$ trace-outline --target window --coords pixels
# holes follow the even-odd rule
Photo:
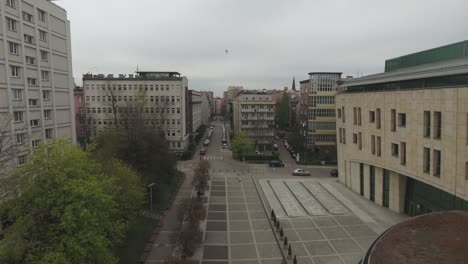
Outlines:
[[[358,142],[357,138],[357,134],[355,133],[353,133],[353,143],[356,144],[357,144],[357,140]]]
[[[26,34],[24,34],[24,40],[25,42],[30,44],[34,44],[34,37],[30,35]]]
[[[32,106],[38,106],[38,99],[29,99],[29,105]]]
[[[381,109],[379,108],[377,108],[376,111],[377,118],[376,123],[376,128],[379,129],[381,128]]]
[[[343,137],[343,144],[346,144],[346,132],[345,128],[342,128],[343,132],[342,131]]]
[[[355,107],[353,107],[353,124],[356,125],[357,125],[357,108]]]
[[[357,111],[358,115],[358,125],[361,126],[362,125],[361,118],[361,109],[362,108],[358,107],[358,113]]]
[[[465,165],[465,180],[468,180],[468,162],[466,162]]]
[[[12,79],[13,78],[20,78],[20,74],[21,68],[17,66],[10,65],[10,70]]]
[[[16,0],[6,0],[6,5],[12,8],[15,8],[16,10]]]
[[[22,165],[26,164],[26,155],[20,155],[22,156],[18,156],[17,159],[17,163],[18,167],[20,166],[24,166]]]
[[[50,91],[43,91],[43,100],[46,101],[50,100],[50,93],[51,95]]]
[[[398,126],[401,127],[406,127],[406,114],[404,113],[398,113]]]
[[[37,79],[35,78],[27,78],[27,84],[32,86],[36,86],[37,84]]]
[[[376,150],[375,145],[375,137],[373,134],[371,137],[371,154],[374,155],[375,155]]]
[[[20,134],[16,134],[16,144],[20,145],[24,143],[25,135],[25,133],[18,133]]]
[[[434,162],[433,175],[436,177],[440,177],[441,171],[441,152],[438,150],[434,150],[433,153],[433,164]]]
[[[405,142],[401,142],[400,145],[401,154],[400,157],[400,164],[402,165],[406,165],[406,144]]]
[[[26,21],[33,23],[33,15],[32,15],[28,13],[23,11],[22,16],[23,14],[23,19]]]
[[[15,111],[14,114],[14,122],[23,122],[23,119],[24,113],[20,111]]]
[[[369,111],[369,121],[370,123],[374,123],[375,121],[375,112],[373,111]]]
[[[52,110],[44,110],[44,119],[51,119],[51,116]]]
[[[33,140],[32,143],[32,147],[34,148],[38,148],[40,144],[40,140]]]
[[[42,41],[46,42],[47,40],[47,32],[42,30],[39,30],[39,39]]]
[[[380,158],[381,154],[381,137],[379,136],[377,136],[376,141],[376,152],[377,156],[379,156]]]
[[[345,123],[345,109],[346,108],[342,107],[342,122]]]
[[[430,174],[430,149],[428,148],[424,148],[423,157],[423,169],[424,173]]]
[[[8,42],[9,44],[9,52],[12,54],[18,55],[19,53],[20,45],[17,43],[12,42]]]
[[[41,56],[41,60],[46,62],[48,61],[48,57],[49,55],[47,51],[45,51],[41,50],[40,52]]]
[[[47,13],[44,11],[40,9],[38,9],[38,19],[43,22],[46,22],[47,20]]]
[[[13,95],[13,100],[19,101],[22,100],[22,90],[18,89],[12,89]]]
[[[434,139],[440,139],[441,137],[441,112],[436,111],[435,113],[434,111]]]
[[[431,123],[430,118],[431,120],[431,115],[430,111],[424,111],[424,128],[423,133],[424,137],[430,137],[431,131]]]
[[[32,65],[36,64],[35,63],[35,59],[34,57],[26,56],[26,63]]]
[[[33,119],[35,120],[30,120],[30,126],[33,127],[38,127],[39,125],[39,120],[37,119]]]
[[[341,109],[337,109],[337,117],[340,118],[341,118]]]
[[[396,109],[391,109],[391,131],[394,132],[396,131]]]
[[[399,148],[398,144],[392,143],[391,146],[391,150],[392,156],[397,157],[398,157],[399,153]]]
[[[49,71],[41,71],[41,76],[43,81],[49,81]]]
[[[6,19],[7,21],[8,28],[11,32],[12,31],[16,32],[17,30],[17,23],[19,23],[15,20],[7,17]]]
[[[48,128],[50,129],[45,129],[45,135],[46,139],[51,139],[53,134],[53,132],[52,128]]]

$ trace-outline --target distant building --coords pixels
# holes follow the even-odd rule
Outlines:
[[[293,78],[293,82],[291,91],[289,91],[289,128],[293,128],[299,125],[300,109],[300,92],[296,92],[295,82],[295,78]]]
[[[395,58],[386,61],[386,72],[355,79],[345,83],[340,87],[343,91],[337,94],[336,99],[338,146],[338,160],[339,180],[347,186],[364,197],[390,210],[414,216],[433,211],[450,210],[468,210],[468,53],[468,40],[450,45]]]
[[[335,96],[337,92],[338,83],[341,79],[341,72],[311,72],[309,75],[309,79],[300,82],[301,86],[301,127],[302,133],[307,139],[307,144],[308,148],[311,148],[327,146],[336,146],[336,129],[335,106]]]
[[[197,91],[191,90],[189,90],[188,93],[187,124],[189,134],[194,135],[200,127],[202,123],[202,93]]]
[[[272,99],[272,95],[264,91],[244,90],[239,93],[233,101],[233,121],[234,131],[242,131],[256,143],[256,147],[258,151],[271,150],[274,142],[275,128],[275,104]]]
[[[74,90],[74,108],[75,122],[75,126],[77,142],[81,147],[85,146],[87,138],[86,123],[86,108],[84,94],[83,89],[84,88],[76,86]]]
[[[74,87],[72,63],[71,32],[66,10],[50,1],[36,0],[10,0],[0,2],[0,8],[2,15],[2,24],[0,37],[2,45],[0,56],[0,135],[2,143],[0,147],[0,175],[5,168],[11,169],[25,165],[29,159],[29,155],[42,143],[62,139],[75,143],[76,137],[75,133],[74,98],[73,91]],[[0,187],[0,198],[3,193]],[[6,148],[14,151],[5,151]]]
[[[84,88],[87,116],[92,116],[92,136],[109,129],[113,129],[117,126],[125,125],[123,120],[120,117],[131,102],[145,102],[145,112],[144,114],[145,124],[161,131],[166,137],[169,143],[170,149],[174,151],[181,151],[185,150],[189,143],[189,136],[192,130],[189,130],[187,116],[193,118],[191,114],[187,115],[189,106],[188,101],[188,81],[186,77],[182,76],[177,72],[149,72],[139,71],[136,75],[130,74],[129,75],[121,74],[117,76],[110,74],[106,76],[103,74],[94,75],[86,73],[83,77],[83,88]],[[201,118],[195,117],[200,122]]]
[[[231,125],[233,125],[233,121],[232,117],[233,113],[233,102],[240,92],[244,90],[244,86],[229,86],[227,90],[227,91],[224,92],[223,99],[225,115],[229,118],[231,119]]]
[[[221,115],[222,113],[223,105],[224,103],[223,98],[217,97],[215,100],[215,114],[217,115]]]
[[[207,125],[209,124],[213,111],[212,112],[213,106],[213,92],[212,92],[205,91],[201,92],[201,109],[202,115],[201,120],[202,124]]]

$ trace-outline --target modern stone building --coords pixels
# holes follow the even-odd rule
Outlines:
[[[301,115],[301,129],[302,133],[307,139],[307,145],[309,148],[313,147],[332,146],[336,146],[335,100],[335,95],[337,92],[338,81],[340,81],[342,73],[336,72],[311,72],[309,75],[309,79],[300,82],[301,90],[301,103],[300,107]]]
[[[0,131],[1,138],[0,161],[5,161],[5,155],[12,154],[4,152],[5,148],[12,147],[14,157],[5,164],[2,163],[1,168],[21,166],[27,162],[29,154],[42,143],[58,138],[66,139],[71,142],[75,141],[73,98],[74,83],[72,73],[72,61],[70,27],[66,10],[49,1],[43,0],[9,0],[0,2]]]
[[[165,134],[170,145],[170,149],[174,151],[182,151],[188,146],[190,133],[188,124],[187,115],[189,105],[187,97],[189,93],[188,88],[188,79],[177,72],[147,72],[139,71],[136,75],[130,74],[129,75],[121,74],[117,76],[110,74],[106,76],[102,74],[97,75],[87,74],[83,75],[83,86],[87,111],[87,115],[92,116],[93,122],[93,134],[98,133],[110,128],[114,128],[118,124],[123,122],[119,117],[130,103],[138,101],[143,95],[145,104],[145,124],[160,130]],[[195,118],[200,122],[201,117]]]
[[[197,91],[191,90],[188,91],[189,94],[188,97],[189,105],[187,109],[187,114],[188,120],[187,124],[188,128],[188,133],[192,135],[194,135],[200,127],[202,123],[202,93]]]
[[[215,100],[215,113],[216,115],[220,115],[222,114],[223,102],[223,98],[217,97]]]
[[[201,120],[202,124],[207,125],[209,124],[213,111],[212,112],[213,106],[213,92],[206,91],[202,91],[204,92],[201,92],[201,111],[202,115]]]
[[[275,129],[275,104],[272,99],[272,95],[264,91],[244,90],[233,100],[233,117],[234,131],[242,131],[256,143],[256,147],[258,151],[271,150],[274,141]]]
[[[386,69],[384,73],[367,76],[347,82],[342,86],[343,90],[336,97],[339,180],[356,192],[377,204],[395,211],[413,216],[433,211],[457,209],[468,210],[468,41],[404,56],[386,61]]]

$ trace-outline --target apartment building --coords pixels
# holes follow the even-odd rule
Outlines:
[[[87,137],[86,114],[85,115],[86,108],[84,94],[83,88],[77,86],[74,90],[74,104],[75,124],[76,142],[83,148],[86,144]]]
[[[210,123],[210,119],[212,115],[213,111],[213,92],[206,91],[202,91],[204,92],[201,92],[201,115],[202,115],[201,119],[201,123],[205,125],[207,125]]]
[[[224,103],[223,98],[218,97],[213,101],[215,101],[215,105],[214,109],[215,109],[214,113],[217,115],[221,115],[222,113],[222,111]]]
[[[192,90],[188,90],[188,98],[187,117],[188,123],[187,121],[188,132],[189,134],[194,135],[200,127],[202,123],[202,93],[197,91]]]
[[[1,168],[21,166],[27,162],[29,154],[42,143],[57,138],[62,138],[71,142],[75,141],[73,98],[72,56],[71,51],[70,23],[67,19],[67,11],[48,0],[8,0],[0,2],[0,130],[2,145],[0,152]],[[7,147],[2,144],[6,144],[14,148],[13,159],[8,159],[7,163],[3,164],[9,154],[2,151]]]
[[[188,98],[188,79],[177,72],[157,72],[139,71],[135,74],[119,74],[118,76],[101,74],[97,75],[87,74],[83,75],[83,86],[85,95],[86,109],[86,114],[92,117],[93,126],[92,127],[93,135],[122,124],[123,121],[118,117],[126,111],[127,106],[133,102],[144,102],[144,112],[145,124],[163,132],[169,142],[170,149],[174,151],[182,151],[189,145],[189,133],[187,116]]]
[[[385,72],[356,79],[342,84],[343,92],[338,93],[336,97],[339,180],[347,186],[364,197],[391,210],[413,216],[433,211],[459,209],[468,211],[468,40],[450,45],[387,60]]]
[[[307,144],[308,148],[317,147],[332,146],[336,145],[335,98],[337,92],[338,82],[340,81],[342,72],[311,72],[309,75],[309,79],[300,82],[301,92],[300,100],[301,100],[300,108],[301,114],[301,132],[307,139]]]
[[[272,99],[272,95],[265,91],[244,90],[233,100],[233,117],[234,131],[242,131],[256,143],[256,147],[258,151],[271,150],[274,142],[275,128],[275,103]]]

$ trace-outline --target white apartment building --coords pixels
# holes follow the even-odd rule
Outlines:
[[[412,216],[440,210],[468,210],[468,41],[411,54],[386,61],[386,72],[351,80],[343,84],[342,91],[336,95],[339,180],[354,191],[377,204],[394,211]]]
[[[274,102],[271,94],[264,91],[256,91],[242,90],[233,101],[233,117],[234,131],[242,131],[256,143],[257,150],[262,151],[267,150],[271,150],[274,142],[275,128],[275,102]]]
[[[1,142],[14,145],[14,159],[1,166],[8,167],[21,166],[27,162],[29,154],[43,142],[57,138],[62,138],[74,143],[75,139],[73,104],[73,91],[74,85],[72,73],[72,62],[70,28],[66,10],[49,1],[43,0],[2,0],[0,4],[0,125]],[[1,153],[6,146],[2,145],[0,152],[0,160],[2,160]]]
[[[117,76],[110,74],[106,76],[102,74],[97,75],[87,74],[83,76],[83,84],[86,106],[86,111],[88,115],[92,116],[94,134],[104,131],[109,128],[114,128],[116,120],[115,117],[126,108],[130,102],[136,102],[139,96],[143,93],[145,98],[145,124],[154,128],[163,131],[170,145],[170,149],[174,151],[182,151],[189,145],[189,136],[190,132],[186,116],[188,104],[187,98],[188,92],[188,80],[177,72],[146,72],[140,71],[135,75],[131,74],[127,75],[121,74]],[[116,111],[121,111],[114,115]],[[117,120],[117,122],[122,122],[122,120]]]

